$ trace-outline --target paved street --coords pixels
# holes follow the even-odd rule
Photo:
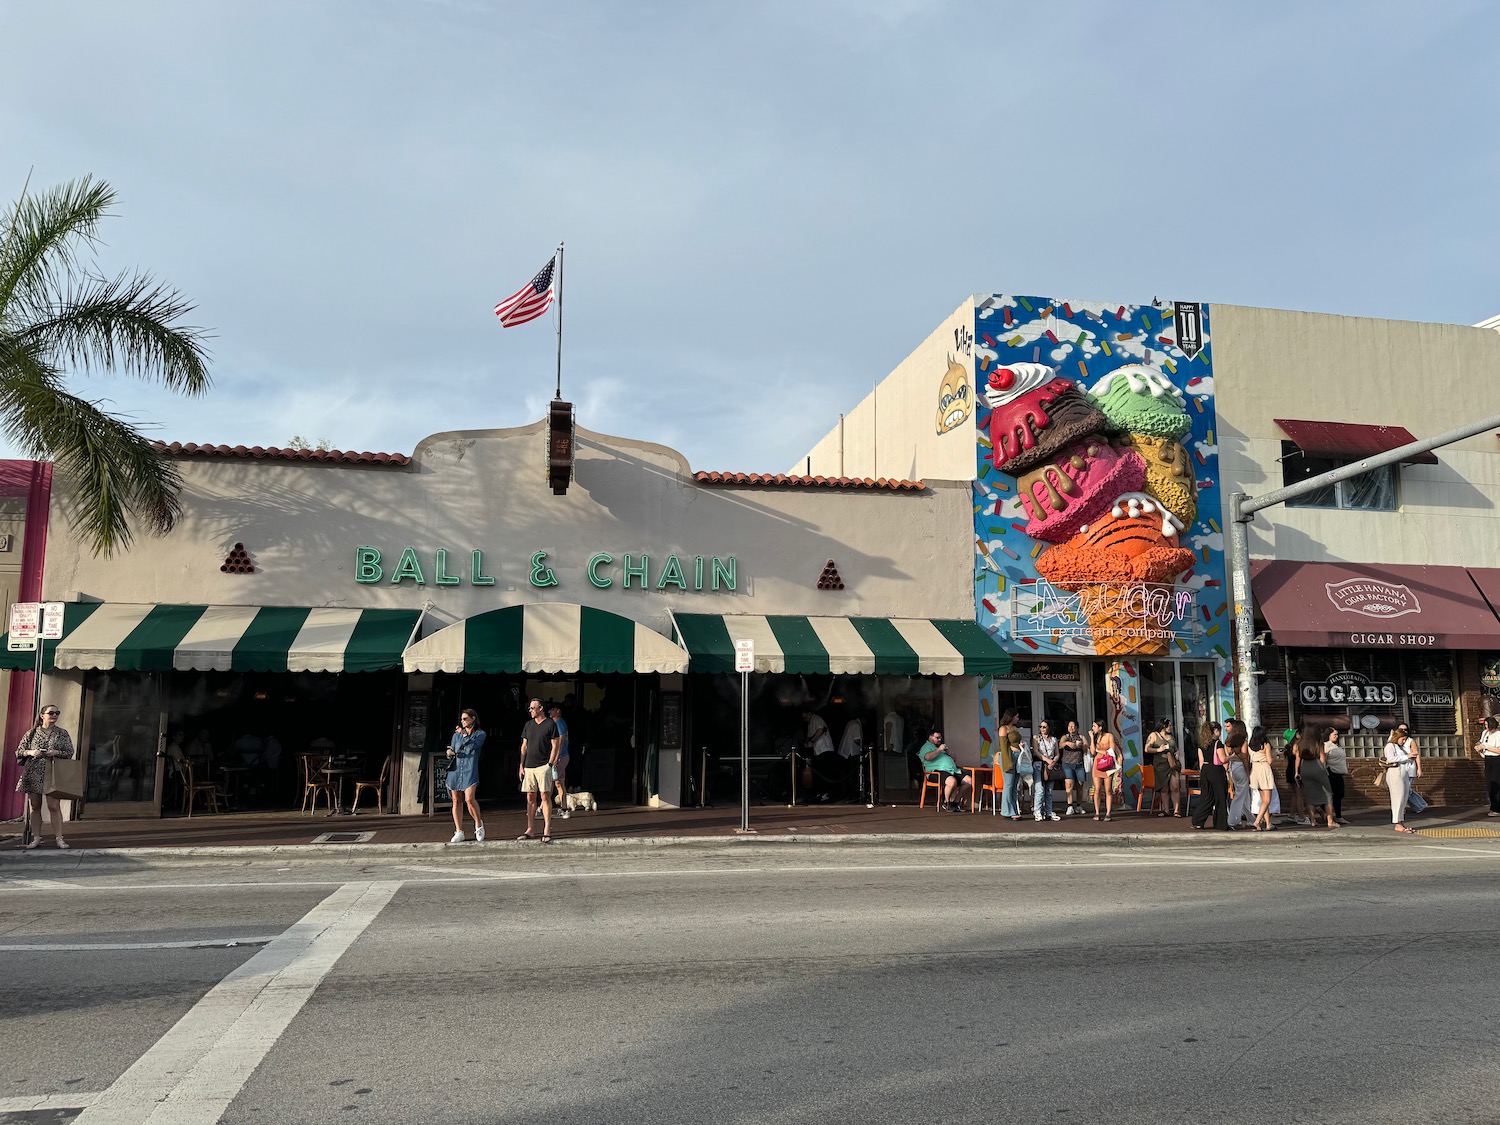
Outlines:
[[[1177,844],[989,847],[969,840],[917,845],[715,842],[574,851],[507,848],[398,856],[164,860],[123,857],[0,865],[0,1027],[7,1045],[0,1071],[0,1122],[166,1122],[757,1122],[1235,1121],[1494,1122],[1500,841],[1317,841],[1247,849],[1193,836]]]

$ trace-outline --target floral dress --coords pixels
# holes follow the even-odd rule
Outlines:
[[[68,732],[58,725],[50,728],[33,727],[22,740],[17,749],[17,758],[22,767],[16,790],[21,793],[41,795],[44,791],[46,767],[49,758],[75,758],[75,750]],[[30,757],[29,752],[33,749],[44,751],[42,757]]]

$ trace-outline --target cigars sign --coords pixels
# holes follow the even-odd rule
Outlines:
[[[1317,682],[1307,681],[1298,684],[1298,693],[1302,703],[1307,706],[1329,705],[1394,706],[1398,699],[1397,685],[1392,682],[1373,681],[1363,674],[1355,671],[1341,671],[1330,674],[1326,680]]]

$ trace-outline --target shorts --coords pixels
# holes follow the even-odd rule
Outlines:
[[[550,764],[546,764],[536,767],[526,767],[523,774],[522,791],[526,793],[537,793],[546,794],[551,792],[553,780],[552,775],[552,768]]]
[[[565,784],[569,762],[569,755],[563,755],[557,761],[553,771],[554,781]]]
[[[1063,779],[1073,781],[1079,785],[1085,784],[1086,776],[1085,766],[1081,763],[1063,763],[1061,768]]]

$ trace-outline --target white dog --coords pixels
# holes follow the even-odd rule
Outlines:
[[[591,792],[571,790],[566,793],[565,802],[566,811],[597,811],[597,802]]]

